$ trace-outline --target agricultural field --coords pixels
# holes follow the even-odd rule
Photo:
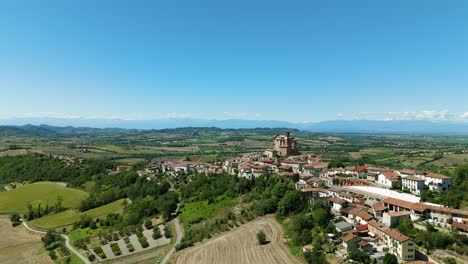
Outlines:
[[[432,165],[443,167],[451,167],[468,164],[468,154],[453,154],[449,155],[446,155],[440,159],[430,162],[431,166]]]
[[[304,263],[300,260],[290,254],[288,247],[283,242],[283,232],[281,226],[271,217],[262,217],[241,226],[200,243],[192,247],[176,253],[172,262],[176,264],[221,263],[231,264],[244,263],[256,263],[260,264],[283,263]],[[265,232],[269,243],[266,245],[259,245],[256,237],[257,233],[262,230]]]
[[[5,216],[0,216],[0,263],[5,264],[30,263],[43,264],[51,264],[53,263],[47,253],[47,252],[41,250],[42,244],[40,235],[35,234],[26,230],[23,226],[12,227],[9,218]]]
[[[75,222],[79,221],[81,215],[86,215],[95,218],[106,216],[107,214],[120,212],[124,208],[123,203],[124,199],[121,199],[103,206],[92,209],[84,212],[80,212],[75,209],[70,209],[56,214],[45,216],[41,218],[36,219],[30,222],[32,226],[43,229],[53,229],[57,228],[71,225]]]
[[[65,184],[52,182],[37,182],[35,183],[29,184],[22,186],[10,191],[0,192],[0,213],[12,213],[17,212],[23,214],[27,212],[27,203],[37,204],[40,203],[43,207],[47,204],[52,205],[56,203],[58,197],[63,197],[63,206],[66,208],[75,208],[80,205],[81,200],[85,199],[90,195],[87,193],[77,189],[67,188]]]

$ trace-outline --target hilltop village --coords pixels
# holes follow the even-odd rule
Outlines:
[[[277,174],[294,182],[296,189],[301,192],[305,201],[312,203],[318,200],[326,201],[329,205],[336,221],[336,230],[340,235],[339,240],[329,233],[329,240],[337,245],[336,255],[343,258],[350,252],[357,249],[368,252],[372,256],[380,260],[386,253],[393,253],[400,262],[426,263],[414,261],[418,259],[416,246],[413,239],[398,232],[394,227],[404,221],[411,220],[418,228],[428,224],[443,230],[452,230],[466,235],[468,231],[468,211],[446,207],[438,204],[421,202],[421,194],[427,190],[444,193],[452,188],[452,182],[450,177],[426,171],[419,171],[404,169],[381,168],[367,165],[354,167],[330,168],[328,162],[319,155],[299,152],[299,141],[288,130],[283,134],[275,135],[272,140],[273,148],[262,153],[246,155],[215,163],[154,159],[142,170],[137,171],[139,175],[150,178],[155,174],[162,173],[171,176],[190,173],[217,174],[226,173],[249,179],[266,174]],[[109,174],[116,174],[132,168],[128,166],[119,166],[116,171],[110,171]],[[312,245],[304,245],[303,251],[311,250]]]

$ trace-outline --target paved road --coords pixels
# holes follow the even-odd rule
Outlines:
[[[66,247],[76,255],[86,264],[91,264],[91,262],[79,252],[73,248],[71,244],[70,243],[69,237],[63,234],[60,235],[65,239],[65,243]],[[22,223],[25,228],[33,232],[42,234],[46,234],[46,232],[33,229],[34,228],[29,227],[27,223],[23,221],[23,223]]]
[[[175,251],[177,245],[180,244],[182,238],[182,234],[180,224],[178,218],[175,218],[173,221],[176,231],[176,242],[164,258],[161,263],[162,264],[166,264],[172,255]],[[177,210],[178,212],[178,207]],[[179,208],[179,205],[178,206]]]

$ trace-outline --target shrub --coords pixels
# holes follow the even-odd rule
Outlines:
[[[106,259],[107,257],[100,246],[97,246],[93,248],[94,253],[98,255],[101,259]]]
[[[134,252],[135,250],[132,244],[131,243],[127,243],[126,245],[129,251],[130,252]]]
[[[126,244],[130,243],[130,240],[128,236],[127,237],[123,237],[125,238],[123,239]]]
[[[20,215],[16,213],[12,215],[10,219],[12,223],[12,226],[15,227],[21,224],[21,222]]]
[[[257,234],[257,239],[260,245],[264,245],[267,244],[266,235],[263,231],[259,231]]]
[[[149,219],[147,219],[144,224],[146,229],[149,230],[153,227],[152,221]]]
[[[138,240],[142,247],[145,248],[149,247],[149,245],[147,241],[146,237],[142,236],[144,237],[139,237]]]
[[[154,228],[153,226],[153,236],[152,234],[153,239],[155,239],[156,240],[161,238],[162,236],[159,226],[155,226]]]
[[[97,257],[93,254],[90,254],[89,256],[88,254],[88,258],[91,262],[95,260],[96,258]]]
[[[49,256],[50,256],[52,260],[56,260],[57,258],[57,256],[55,250],[51,250],[50,252],[49,250]]]
[[[111,243],[110,246],[113,252],[116,256],[118,256],[122,254],[121,250],[117,243]]]
[[[172,232],[168,225],[166,224],[164,228],[164,236],[167,238],[171,238],[172,236]]]

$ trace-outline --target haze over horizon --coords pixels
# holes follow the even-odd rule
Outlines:
[[[29,118],[150,120],[161,119],[273,120],[299,123],[332,120],[410,120],[468,122],[468,30],[468,1],[454,1],[445,4],[439,1],[394,1],[390,2],[360,1],[333,3],[302,1],[287,5],[283,2],[267,1],[238,1],[229,3],[214,1],[174,1],[163,3],[142,0],[137,7],[133,1],[91,1],[67,2],[55,0],[46,5],[33,1],[7,1],[0,3],[0,90],[1,94],[0,119]]]

